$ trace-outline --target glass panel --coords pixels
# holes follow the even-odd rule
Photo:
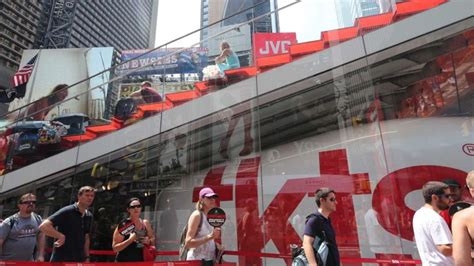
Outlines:
[[[457,180],[463,186],[466,173],[471,170],[474,160],[469,154],[469,145],[472,141],[472,110],[469,106],[473,99],[469,81],[472,64],[470,36],[473,30],[463,32],[435,32],[427,36],[420,37],[415,41],[419,44],[408,43],[386,53],[392,52],[391,58],[371,65],[371,75],[376,85],[377,104],[373,112],[379,119],[387,170],[387,174],[380,176],[372,198],[372,211],[378,215],[376,221],[382,234],[378,234],[377,241],[372,244],[369,237],[370,249],[377,257],[399,259],[419,258],[413,239],[412,221],[414,213],[424,204],[421,192],[422,186],[429,181],[442,181],[449,178]],[[395,249],[391,246],[383,246],[379,250],[377,243],[384,243],[388,245],[397,239],[401,240],[402,250]]]
[[[376,102],[370,77],[364,61],[360,60],[347,66],[336,68],[328,72],[298,81],[266,95],[259,97],[259,112],[261,147],[261,193],[263,208],[258,211],[263,229],[263,244],[256,245],[257,241],[249,239],[244,245],[256,252],[263,250],[268,253],[289,254],[289,244],[301,244],[306,216],[317,209],[314,199],[316,188],[329,187],[335,190],[338,200],[337,209],[331,216],[332,223],[337,235],[337,241],[342,258],[358,258],[365,255],[365,248],[360,239],[366,237],[366,233],[362,225],[371,193],[371,183],[375,183],[379,173],[385,174],[385,163],[380,156],[383,152],[379,129],[376,116],[372,117],[368,111]],[[266,258],[266,264],[282,264],[281,259]],[[295,64],[294,68],[303,69],[300,65]],[[342,52],[335,48],[333,54]]]
[[[168,242],[174,235],[179,234],[188,221],[189,216],[195,208],[195,204],[199,198],[198,193],[202,187],[211,187],[219,196],[218,205],[226,212],[226,221],[222,229],[221,241],[227,250],[236,251],[243,249],[239,237],[241,230],[237,229],[245,214],[244,207],[250,195],[256,196],[258,192],[256,186],[259,165],[258,148],[258,132],[255,109],[256,103],[253,99],[237,105],[215,112],[191,122],[165,132],[161,140],[162,151],[159,157],[159,163],[161,171],[159,185],[162,192],[157,211],[160,215],[158,230],[158,242],[165,250],[177,250],[176,242]],[[164,114],[164,121],[175,121],[181,117],[174,117],[174,110],[182,110],[180,106]],[[219,106],[217,102],[208,102],[200,106],[212,107]],[[225,257],[225,261],[236,261],[236,257]],[[170,124],[163,123],[163,130]],[[220,104],[227,103],[224,97]],[[178,219],[174,224],[170,220]],[[180,111],[186,113],[190,111]]]
[[[1,196],[3,216],[13,213],[17,196],[30,190],[38,194],[38,211],[45,217],[76,199],[77,189],[83,185],[93,185],[97,190],[96,201],[91,209],[95,215],[92,249],[110,250],[112,230],[127,216],[126,203],[130,196],[141,198],[143,218],[150,220],[155,232],[157,248],[170,255],[158,257],[160,261],[177,260],[178,237],[195,207],[201,187],[209,186],[220,195],[217,205],[225,210],[227,218],[220,241],[230,253],[224,259],[244,265],[278,265],[289,262],[289,244],[301,244],[306,215],[315,211],[314,193],[317,188],[328,186],[335,189],[338,199],[337,210],[331,215],[344,265],[351,259],[409,259],[418,257],[412,241],[411,218],[420,201],[418,190],[427,178],[454,177],[459,181],[472,164],[472,117],[471,60],[472,32],[454,33],[442,38],[424,37],[388,49],[375,55],[366,56],[368,43],[363,43],[369,36],[357,37],[438,5],[444,1],[415,2],[411,1],[360,1],[353,14],[345,1],[295,2],[265,0],[255,4],[251,1],[229,1],[228,5],[205,3],[208,12],[202,23],[210,27],[162,45],[155,51],[122,51],[120,66],[116,52],[108,61],[98,51],[88,50],[75,55],[98,64],[88,64],[83,77],[68,77],[69,88],[43,95],[28,96],[29,105],[13,105],[3,126],[3,153],[5,158],[3,191],[12,191]],[[40,126],[32,135],[43,142],[39,151],[24,157],[15,150],[24,147],[18,141],[22,132],[13,132],[29,123],[30,116]],[[65,133],[57,144],[41,124],[59,121]],[[33,177],[13,171],[37,162]],[[54,50],[45,50],[38,60],[49,60],[54,69],[62,67],[46,55]],[[97,256],[96,261],[112,261],[114,256]],[[46,89],[67,81],[52,79]],[[110,61],[114,68],[101,72],[108,67],[101,63]],[[42,159],[55,155],[54,164]],[[443,150],[443,156],[432,151],[433,147]],[[43,170],[58,167],[55,171],[42,174]],[[229,17],[221,21],[217,13]],[[44,67],[42,71],[60,73]],[[279,8],[277,15],[268,13]]]

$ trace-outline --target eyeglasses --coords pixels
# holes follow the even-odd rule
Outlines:
[[[133,205],[131,206],[127,207],[130,209],[141,208],[141,205]]]
[[[36,201],[21,201],[20,204],[25,204],[32,205],[36,204]]]
[[[329,201],[334,202],[338,201],[335,199],[337,198],[329,198]]]

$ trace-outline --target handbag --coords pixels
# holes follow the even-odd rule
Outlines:
[[[156,247],[148,244],[144,244],[143,251],[143,257],[144,261],[154,261],[156,256],[157,256],[157,252]]]

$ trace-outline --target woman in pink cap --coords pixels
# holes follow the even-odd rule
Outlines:
[[[185,242],[186,247],[189,248],[186,258],[186,260],[215,260],[216,248],[216,242],[213,240],[220,237],[221,231],[218,227],[213,228],[207,221],[207,214],[209,210],[217,206],[216,199],[217,201],[218,195],[210,188],[207,187],[200,190],[198,203],[196,203],[196,209],[189,218],[188,223],[188,229]]]

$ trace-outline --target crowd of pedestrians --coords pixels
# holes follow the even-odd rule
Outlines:
[[[36,196],[31,193],[23,194],[18,201],[18,212],[4,220],[0,225],[0,261],[45,261],[45,235],[55,239],[50,261],[55,262],[88,262],[90,258],[90,237],[92,225],[92,214],[88,209],[94,201],[95,189],[89,186],[79,188],[76,202],[62,208],[44,220],[35,212]],[[474,170],[467,175],[465,187],[452,178],[443,181],[428,181],[422,188],[424,205],[416,211],[413,220],[413,230],[417,249],[423,265],[464,266],[473,265],[472,252],[472,245],[474,238],[474,207],[453,211],[453,207],[469,204],[462,203],[462,187],[466,188],[474,199]],[[330,188],[321,188],[315,191],[316,210],[306,217],[301,254],[293,260],[293,265],[325,265],[336,266],[340,265],[340,257],[336,240],[336,232],[332,225],[330,215],[336,211],[337,202],[336,191]],[[208,211],[216,207],[218,195],[210,188],[203,188],[200,192],[196,208],[189,217],[185,236],[186,260],[197,260],[214,261],[223,248],[217,240],[221,235],[221,228],[212,227],[207,220]],[[127,217],[117,225],[113,234],[112,248],[116,255],[116,262],[143,261],[143,246],[155,244],[155,233],[149,221],[141,218],[142,206],[140,198],[131,198],[126,205]]]

